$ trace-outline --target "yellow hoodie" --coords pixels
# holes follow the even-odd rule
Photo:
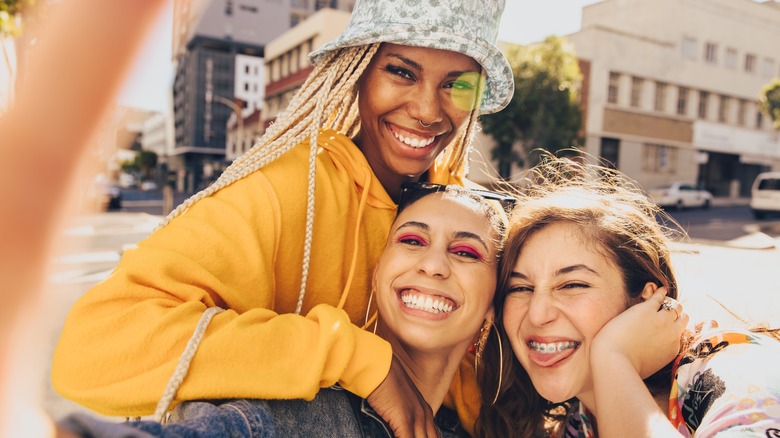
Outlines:
[[[54,356],[52,375],[54,387],[64,396],[105,415],[142,416],[151,414],[204,310],[216,306],[227,310],[213,317],[175,400],[235,398],[312,399],[320,388],[338,383],[358,396],[367,397],[386,377],[392,356],[390,345],[379,337],[361,329],[366,319],[371,273],[383,249],[397,208],[352,140],[334,131],[322,131],[317,141],[321,147],[317,158],[315,218],[311,260],[302,316],[294,314],[299,293],[304,244],[308,158],[308,143],[301,144],[264,168],[202,200],[125,254],[112,275],[86,293],[70,311]],[[464,379],[473,382],[473,376],[458,375],[447,405],[455,405],[469,430],[479,406],[462,406],[477,400],[475,383],[460,385]],[[429,173],[430,182],[462,184],[460,179],[433,168]],[[351,271],[355,272],[349,290],[344,290]]]

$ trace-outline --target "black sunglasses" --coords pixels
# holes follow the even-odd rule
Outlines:
[[[407,206],[425,196],[432,193],[445,191],[450,186],[425,182],[407,182],[402,185],[398,206],[398,214]],[[516,206],[516,198],[508,194],[481,189],[464,188],[468,193],[472,193],[488,200],[493,200],[498,202],[507,214]]]

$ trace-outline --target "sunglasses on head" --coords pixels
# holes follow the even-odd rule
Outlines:
[[[402,185],[398,206],[398,212],[402,211],[408,205],[431,193],[447,191],[448,185],[430,183],[426,182],[407,182]],[[516,204],[516,198],[511,195],[482,189],[464,188],[465,191],[479,196],[485,199],[498,202],[507,214],[513,209]]]

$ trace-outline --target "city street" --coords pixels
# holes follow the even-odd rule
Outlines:
[[[732,318],[717,302],[748,320],[768,322],[776,326],[780,324],[780,276],[777,269],[780,263],[780,220],[754,221],[745,205],[734,205],[701,210],[671,211],[672,216],[691,233],[692,242],[678,242],[673,245],[674,259],[678,272],[684,304],[693,320],[710,319],[714,317],[721,322]],[[52,390],[49,381],[49,360],[66,314],[73,302],[94,284],[109,275],[124,249],[149,235],[162,216],[129,211],[120,211],[74,218],[61,233],[62,253],[53,260],[48,296],[44,300],[47,304],[45,320],[50,321],[52,330],[45,354],[47,361],[40,378],[44,393],[44,406],[55,419],[72,412],[85,410],[77,405],[61,398]],[[160,209],[161,205],[154,204],[153,199],[140,200],[146,207],[135,205],[122,209]],[[147,198],[153,198],[153,194],[147,194]]]

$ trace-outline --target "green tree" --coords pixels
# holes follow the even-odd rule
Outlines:
[[[126,173],[132,174],[142,179],[140,180],[148,180],[152,178],[155,169],[159,158],[155,152],[146,150],[142,150],[138,152],[133,160],[123,161],[120,165],[121,170]]]
[[[22,14],[25,9],[34,5],[36,0],[0,0],[0,37],[17,37],[21,32],[21,18]]]
[[[759,109],[765,114],[772,119],[774,130],[780,130],[780,78],[775,78],[763,88],[759,97],[758,102]]]
[[[153,170],[156,168],[158,157],[156,153],[152,151],[142,150],[138,152],[135,158],[135,166],[139,171],[141,175],[142,180],[146,180],[151,179]]]
[[[511,163],[517,163],[521,166],[536,164],[539,155],[531,153],[535,149],[543,149],[555,153],[561,149],[578,146],[582,117],[579,101],[579,86],[581,74],[576,56],[567,44],[564,38],[552,36],[537,45],[512,47],[507,54],[515,79],[515,89],[513,99],[505,109],[497,113],[483,116],[481,122],[484,132],[494,138],[496,145],[492,151],[492,158],[498,161],[499,175],[505,178],[510,177]]]

